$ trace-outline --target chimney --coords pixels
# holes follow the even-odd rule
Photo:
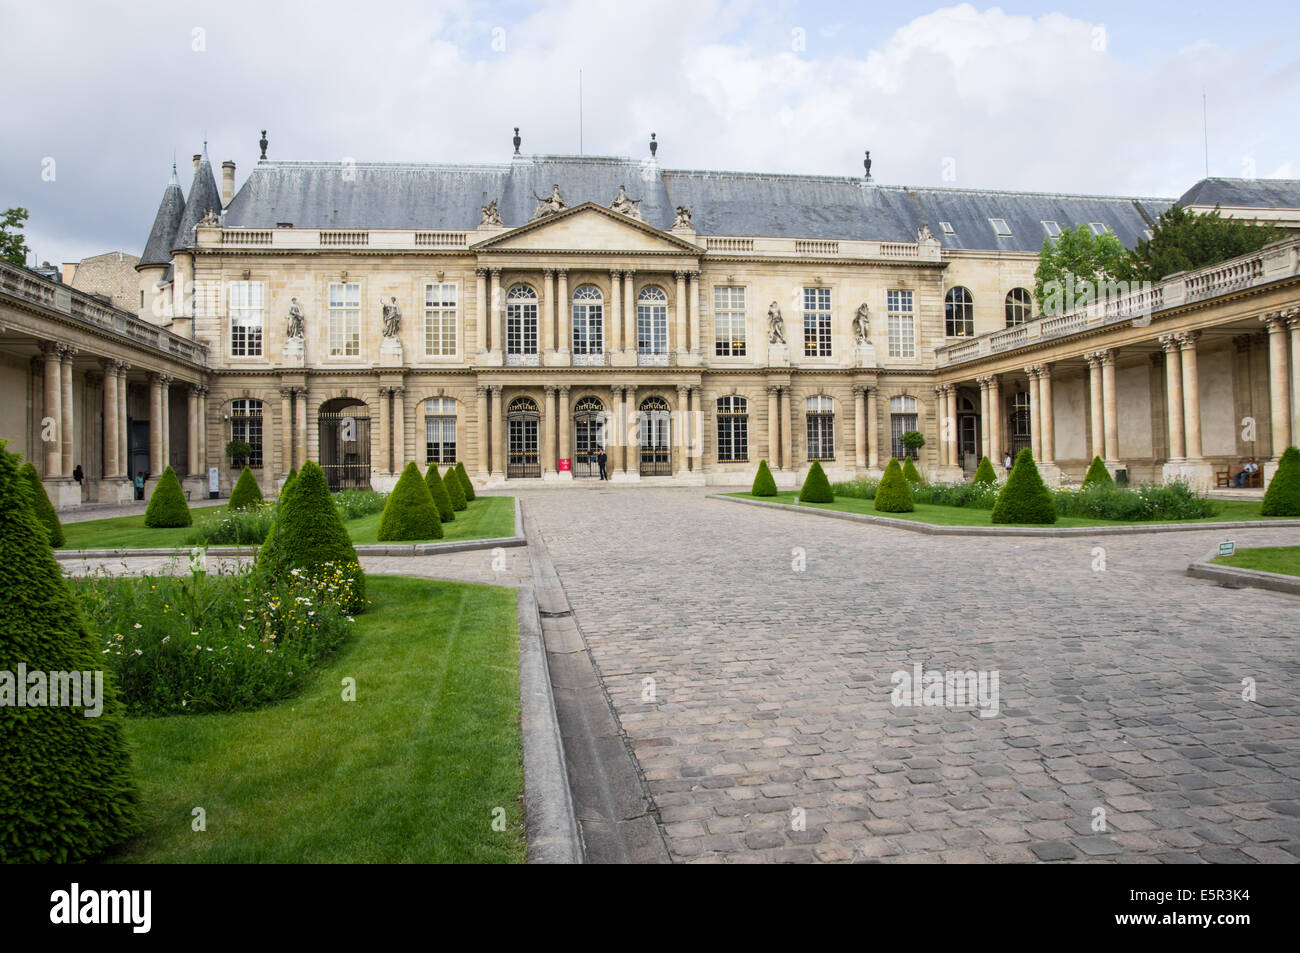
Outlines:
[[[202,156],[201,154],[193,154],[193,169],[195,174],[197,174]]]
[[[229,205],[233,197],[234,193],[235,172],[236,166],[235,162],[231,160],[227,160],[222,163],[222,180],[221,197],[223,210]]]

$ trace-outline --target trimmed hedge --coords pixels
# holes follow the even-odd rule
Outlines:
[[[45,527],[52,547],[57,548],[64,545],[65,539],[60,520],[48,496],[33,464],[29,461],[22,464],[18,471],[21,485],[25,486],[37,520]]]
[[[441,522],[449,522],[455,519],[453,504],[444,481],[438,472],[436,464],[430,464],[425,477],[425,482],[435,506],[438,511]],[[449,471],[449,478],[458,479],[453,471]]]
[[[896,458],[891,458],[876,489],[874,499],[874,510],[882,512],[912,512],[915,506],[910,484],[904,475],[904,471]]]
[[[905,458],[905,462],[902,467],[902,474],[909,484],[921,484],[923,481],[915,465],[914,459],[910,456]]]
[[[353,545],[330,493],[324,472],[318,464],[308,461],[280,500],[279,513],[259,554],[257,569],[277,579],[298,569],[316,574],[328,563],[355,573],[352,595],[344,604],[349,612],[361,612],[365,605],[365,580]]]
[[[17,707],[11,697],[0,713],[5,728],[0,733],[0,863],[80,863],[94,860],[135,833],[137,797],[114,684],[92,675],[93,705],[50,704],[57,682],[50,673],[71,673],[79,690],[84,690],[80,673],[101,673],[105,667],[64,575],[49,546],[47,533],[40,525],[15,457],[0,446],[0,583],[7,595],[0,603],[0,671],[15,675],[25,665],[29,681],[36,672],[46,674],[48,693],[42,705]],[[8,691],[32,693],[29,685],[8,685]],[[100,704],[103,710],[95,717],[86,715]]]
[[[388,499],[381,516],[377,536],[378,541],[410,541],[442,538],[443,534],[439,512],[427,485],[414,462],[408,462]]]
[[[233,489],[227,506],[231,509],[241,509],[262,504],[264,500],[259,486],[249,466],[245,465]]]
[[[991,484],[996,482],[996,473],[987,455],[981,458],[974,476],[973,483],[982,484]]]
[[[462,487],[467,502],[476,499],[476,494],[472,482],[468,476],[464,466],[463,462],[458,462],[455,466],[456,473],[460,480]]]
[[[1042,479],[1029,448],[1024,448],[1018,455],[1006,483],[999,495],[990,516],[993,524],[1049,524],[1057,522],[1057,514],[1051,493]]]
[[[1114,479],[1099,456],[1094,456],[1080,487],[1099,486],[1114,486]]]
[[[827,477],[819,462],[815,460],[805,480],[798,497],[799,502],[818,503],[829,503],[834,502],[835,497]]]
[[[169,464],[164,470],[148,502],[144,522],[146,527],[154,528],[173,527],[184,527],[192,525],[192,518],[179,480]]]
[[[760,462],[751,490],[752,495],[764,497],[777,496],[777,486],[765,459]]]
[[[443,483],[446,488],[454,511],[465,511],[468,507],[468,498],[465,493],[464,486],[457,473],[455,467],[449,467],[443,478]]]
[[[1300,516],[1300,450],[1295,446],[1289,446],[1280,458],[1278,470],[1270,481],[1265,493],[1261,509],[1261,516]]]
[[[282,496],[298,475],[297,467],[292,467],[286,477],[284,482],[280,489],[280,495]]]

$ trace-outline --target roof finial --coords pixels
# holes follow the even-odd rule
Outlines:
[[[864,161],[863,161],[865,173],[865,178],[867,181],[871,181],[871,171],[872,161],[870,157],[870,151],[866,150],[864,154]]]
[[[519,134],[519,127],[513,127],[514,129],[513,143],[515,155],[520,155],[521,138]]]
[[[653,131],[650,136],[649,148],[652,158],[656,155],[658,146],[656,139],[656,135]]]
[[[261,151],[260,160],[266,160],[267,158],[266,152],[268,145],[267,132],[265,129],[261,131],[261,137],[259,144]]]
[[[179,181],[176,162],[175,159],[173,161],[171,175],[169,183],[169,186],[175,186],[179,187]]]

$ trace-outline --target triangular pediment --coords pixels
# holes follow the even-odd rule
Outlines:
[[[473,250],[482,252],[593,251],[699,255],[702,249],[688,241],[591,202],[587,202],[489,238],[472,246]]]

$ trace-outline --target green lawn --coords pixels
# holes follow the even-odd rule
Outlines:
[[[1233,556],[1218,556],[1212,562],[1231,567],[1300,576],[1300,546],[1272,547],[1238,549]]]
[[[799,506],[911,520],[939,525],[964,526],[992,526],[991,510],[924,504],[918,504],[912,513],[882,513],[875,510],[873,500],[843,497],[830,504],[807,504],[797,502],[797,491],[784,491],[773,497],[755,497],[749,493],[733,493],[725,495],[746,499],[753,499]],[[1185,522],[1210,523],[1270,519],[1259,514],[1261,501],[1243,500],[1217,501],[1221,508],[1220,513],[1212,518]],[[1054,527],[1078,527],[1127,525],[1114,521],[1078,517],[1059,517]],[[1140,523],[1167,523],[1180,521],[1151,520]]]
[[[177,548],[186,546],[185,541],[192,531],[192,527],[174,528],[149,528],[144,525],[144,514],[64,524],[65,544],[61,550],[156,548]],[[457,540],[514,536],[514,497],[480,497],[469,504],[469,510],[456,514],[456,520],[444,525],[445,540]],[[344,523],[355,544],[375,544],[380,514],[376,513]],[[205,511],[195,509],[194,513],[196,522]]]
[[[128,719],[127,732],[140,785],[144,830],[111,859],[134,863],[390,863],[395,862],[516,863],[525,861],[516,594],[510,589],[388,576],[370,576],[367,590],[373,606],[359,617],[352,640],[299,698],[252,712]],[[356,701],[341,700],[341,680],[356,679]],[[191,830],[196,806],[206,811],[206,831]],[[504,808],[505,831],[493,831],[493,811]]]

